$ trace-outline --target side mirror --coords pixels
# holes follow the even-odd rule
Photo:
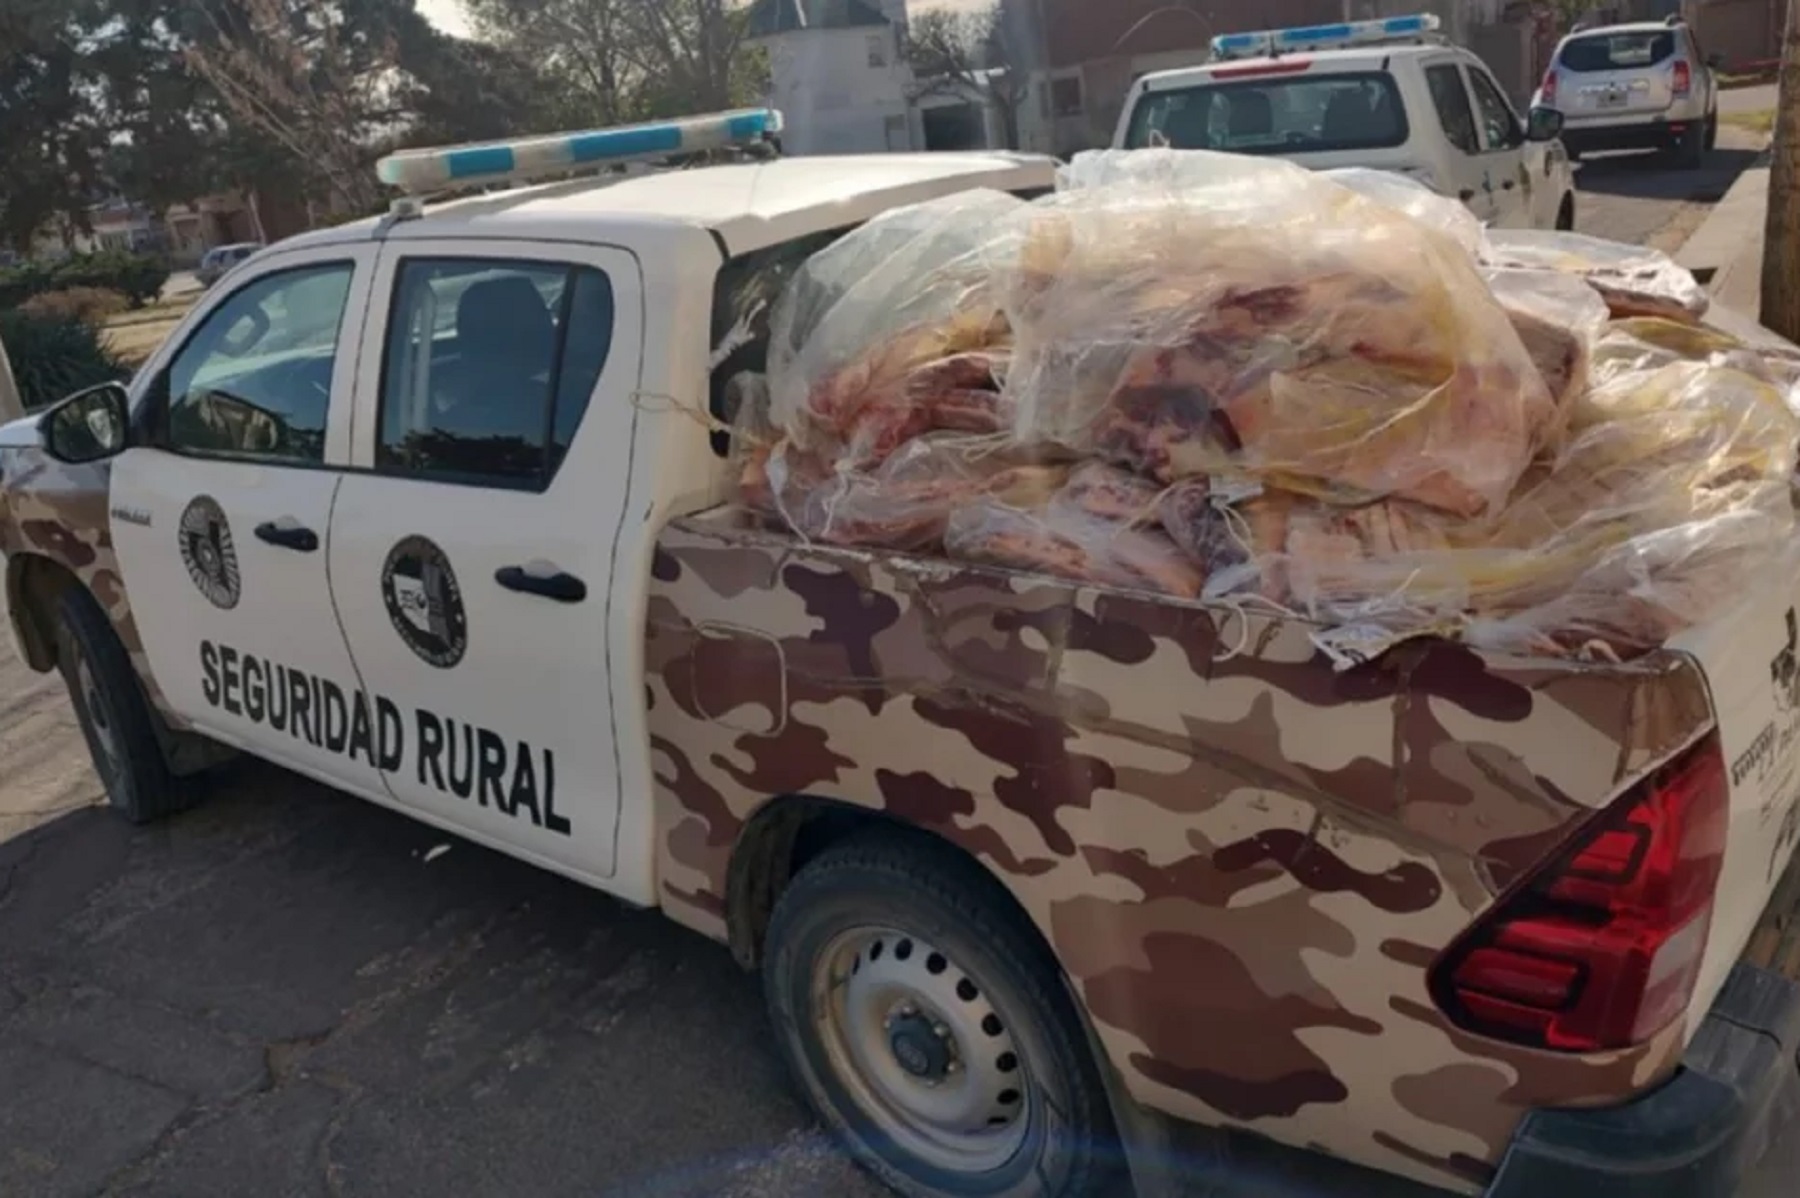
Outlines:
[[[44,449],[53,459],[70,464],[84,464],[112,457],[124,450],[128,440],[129,414],[128,392],[120,383],[106,383],[71,395],[51,408],[41,417],[40,432]]]
[[[1532,142],[1545,142],[1557,139],[1565,128],[1565,115],[1559,110],[1540,106],[1532,108],[1527,123],[1527,137]]]

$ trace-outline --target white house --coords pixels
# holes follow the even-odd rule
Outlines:
[[[751,8],[749,38],[765,46],[770,56],[771,82],[767,102],[783,112],[786,124],[782,139],[783,153],[801,155],[926,150],[981,149],[1004,144],[1004,126],[993,106],[968,82],[920,80],[905,60],[906,0],[758,0]]]

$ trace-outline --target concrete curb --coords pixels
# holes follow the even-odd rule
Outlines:
[[[1753,240],[1759,261],[1766,213],[1769,168],[1760,157],[1758,163],[1745,171],[1675,256],[1677,263],[1694,273],[1699,282],[1710,284],[1729,267],[1734,266]]]

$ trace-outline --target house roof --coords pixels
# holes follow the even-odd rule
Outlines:
[[[616,236],[622,226],[639,230],[676,227],[700,228],[716,234],[734,256],[827,228],[856,225],[888,209],[975,186],[1013,190],[1051,186],[1055,161],[1044,156],[999,152],[971,152],[799,157],[647,174],[617,181],[591,178],[536,185],[429,206],[422,217],[390,226],[375,219],[301,235],[278,249],[389,237],[511,237],[582,241]]]
[[[890,23],[877,7],[863,0],[757,0],[751,11],[747,37],[756,38],[809,29],[835,29],[882,26]]]

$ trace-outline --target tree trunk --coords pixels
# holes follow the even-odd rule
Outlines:
[[[1800,341],[1800,3],[1790,4],[1781,46],[1780,92],[1775,126],[1762,280],[1762,323],[1789,340]]]

